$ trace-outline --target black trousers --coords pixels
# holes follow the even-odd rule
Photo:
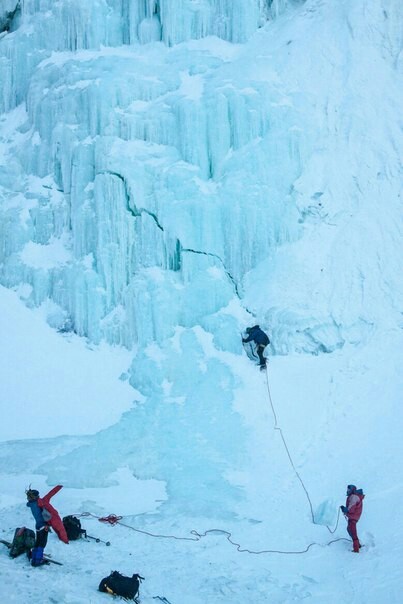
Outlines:
[[[266,346],[262,344],[257,344],[257,346],[256,350],[259,357],[260,363],[260,365],[265,365],[266,363],[265,357],[263,355],[264,350]]]
[[[36,538],[34,547],[40,547],[45,548],[47,543],[48,537],[48,531],[44,528],[36,531]]]

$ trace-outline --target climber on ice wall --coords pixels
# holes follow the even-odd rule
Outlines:
[[[242,338],[242,343],[254,342],[256,345],[256,352],[259,358],[260,364],[260,368],[263,369],[266,367],[266,360],[263,354],[265,348],[270,342],[269,338],[265,332],[257,325],[254,326],[246,329],[246,333],[248,334],[247,338]]]

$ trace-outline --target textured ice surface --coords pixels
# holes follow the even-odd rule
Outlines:
[[[130,382],[145,395],[146,399],[124,415],[118,424],[102,432],[92,443],[76,450],[54,463],[47,464],[41,469],[52,477],[56,474],[62,482],[78,487],[106,485],[114,468],[125,465],[137,476],[142,479],[170,477],[168,492],[178,512],[214,515],[228,515],[229,500],[242,497],[241,490],[229,485],[224,478],[228,468],[241,467],[246,435],[241,417],[235,413],[229,413],[236,384],[229,368],[217,358],[206,358],[199,338],[205,339],[202,331],[198,337],[193,331],[184,330],[161,348],[148,348],[133,360]],[[69,468],[77,467],[73,478]],[[237,453],[233,449],[234,439],[237,443]],[[216,401],[213,410],[209,404],[212,400]],[[192,498],[188,497],[189,488],[192,488]],[[225,434],[221,429],[225,422]],[[188,479],[194,475],[194,482]]]
[[[242,275],[266,255],[269,247],[298,236],[297,212],[288,196],[289,182],[299,174],[299,159],[279,131],[281,116],[292,111],[282,92],[269,86],[270,74],[251,76],[242,63],[234,69],[228,65],[241,53],[241,48],[215,38],[169,48],[156,44],[122,46],[126,34],[113,21],[122,17],[116,7],[93,1],[84,8],[76,2],[47,7],[25,2],[21,27],[1,41],[4,109],[10,109],[26,97],[26,104],[8,113],[3,130],[6,168],[1,183],[4,187],[3,224],[12,223],[13,238],[8,228],[3,234],[2,282],[10,288],[25,280],[32,286],[32,304],[39,305],[49,296],[67,312],[73,330],[97,342],[103,339],[128,346],[170,336],[176,324],[188,326],[228,304],[230,292],[239,287]],[[170,2],[130,4],[129,14],[132,31],[152,13],[160,19],[169,42],[211,35],[220,24],[230,29],[221,32],[224,39],[247,39],[241,28],[256,29],[256,20],[277,14],[281,3],[273,3],[272,12],[265,3],[249,1],[246,20],[236,4],[183,2],[182,10],[173,10]],[[265,158],[284,151],[289,160],[281,164]],[[207,19],[201,29],[187,22],[187,17]],[[107,35],[101,24],[102,10],[108,10]],[[277,98],[279,117],[271,116],[270,107]],[[67,252],[54,254],[57,237]],[[32,71],[25,60],[29,45]],[[160,267],[164,272],[156,279],[157,272],[149,267]],[[198,292],[209,289],[208,299]],[[208,270],[217,268],[214,279]],[[230,25],[236,16],[238,25]]]
[[[348,17],[328,4],[248,1],[247,19],[238,3],[182,1],[180,10],[173,10],[171,2],[129,2],[123,12],[118,2],[23,3],[19,27],[3,36],[0,46],[4,117],[0,126],[2,139],[1,282],[11,288],[24,281],[33,287],[29,302],[36,306],[49,297],[65,311],[72,329],[98,343],[102,339],[130,347],[171,336],[177,324],[190,327],[226,305],[231,295],[243,295],[242,281],[246,273],[247,303],[275,333],[275,351],[327,352],[369,336],[379,322],[398,310],[401,292],[392,255],[401,231],[395,220],[397,209],[397,136],[392,101],[383,112],[385,90],[392,100],[397,87],[394,71],[398,34],[383,15],[381,2],[373,3],[369,20],[384,25],[385,30],[371,29],[367,40],[358,7]],[[152,19],[160,21],[168,46],[158,42],[139,44],[132,31],[152,31],[139,24]],[[383,154],[366,142],[369,122],[378,137],[388,130]],[[381,65],[382,86],[371,77],[372,64]],[[320,39],[316,31],[320,19],[311,19],[315,14],[324,16]],[[301,65],[299,59],[310,39],[308,58]],[[272,21],[287,5],[294,10]],[[211,278],[210,267],[222,272],[221,278]],[[253,36],[262,18],[270,20]],[[372,93],[362,96],[362,81]],[[221,22],[229,30],[215,31]],[[367,245],[367,255],[356,253]]]

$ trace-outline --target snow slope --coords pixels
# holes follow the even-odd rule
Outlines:
[[[118,420],[124,411],[130,408],[136,397],[135,391],[118,378],[126,369],[131,355],[123,349],[115,349],[105,346],[97,348],[92,347],[72,334],[60,336],[46,324],[40,314],[28,310],[15,293],[0,287],[0,353],[2,360],[0,368],[0,399],[5,410],[0,427],[0,440],[43,437],[48,438],[63,435],[86,435],[96,432]]]
[[[155,482],[133,481],[132,471],[122,469],[110,477],[107,488],[65,488],[57,497],[57,506],[63,514],[89,512],[99,516],[111,513],[123,514],[126,525],[155,534],[192,537],[190,531],[229,530],[235,542],[250,550],[302,551],[315,542],[306,554],[252,554],[238,552],[221,533],[213,532],[196,542],[153,538],[123,526],[107,527],[92,518],[81,520],[89,533],[112,542],[110,549],[98,543],[73,542],[67,548],[52,535],[47,550],[66,565],[62,568],[31,569],[23,558],[13,562],[3,554],[0,558],[3,579],[0,592],[5,601],[23,602],[27,592],[33,602],[102,602],[106,596],[96,594],[97,582],[114,567],[126,573],[139,572],[147,578],[142,587],[142,602],[152,602],[155,595],[165,596],[170,602],[200,603],[205,602],[223,603],[249,601],[255,603],[309,601],[321,603],[357,603],[400,602],[401,586],[401,519],[398,503],[402,495],[400,476],[401,429],[400,425],[402,381],[399,360],[391,360],[390,351],[402,347],[402,333],[396,330],[373,344],[316,357],[293,356],[272,358],[269,367],[270,391],[278,422],[295,465],[312,501],[316,524],[312,524],[308,499],[289,461],[279,432],[275,430],[265,378],[244,356],[226,360],[243,383],[236,391],[236,408],[249,435],[247,456],[243,451],[241,469],[226,478],[243,493],[230,514],[206,506],[207,514],[192,514],[192,501],[195,512],[201,504],[188,496],[188,511],[169,488],[166,494]],[[1,446],[2,536],[10,537],[15,526],[32,523],[23,502],[23,488],[30,482],[46,491],[47,465],[60,473],[69,453],[81,447],[80,463],[87,464],[83,448],[91,445],[92,436],[81,443],[60,437],[50,440],[8,442]],[[340,517],[335,535],[330,534],[323,523],[334,529],[346,482],[358,479],[367,494],[358,533],[365,546],[359,557],[350,553],[351,544],[345,540],[345,521]],[[218,415],[210,403],[207,415]],[[164,507],[172,497],[174,510]],[[198,476],[203,479],[203,468],[199,465]],[[198,438],[196,427],[192,436]]]

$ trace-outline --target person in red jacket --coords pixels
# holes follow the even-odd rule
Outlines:
[[[69,541],[62,520],[57,511],[50,503],[51,498],[63,488],[60,484],[52,489],[43,497],[39,497],[39,492],[34,489],[29,489],[27,492],[28,505],[37,521],[35,511],[38,515],[38,508],[47,526],[50,526],[55,532],[60,540],[67,544]]]
[[[347,497],[345,506],[339,506],[348,520],[347,531],[353,542],[353,552],[359,553],[361,545],[358,538],[357,531],[357,523],[361,516],[363,507],[363,500],[365,496],[363,493],[362,489],[357,489],[356,485],[348,485],[346,495]]]

